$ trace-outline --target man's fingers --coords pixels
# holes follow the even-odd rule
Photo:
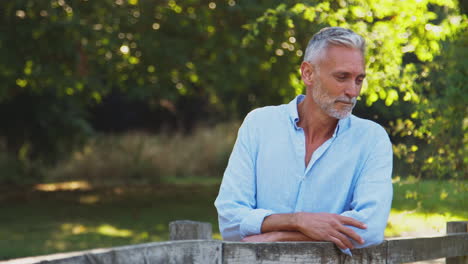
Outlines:
[[[354,231],[352,229],[345,226],[342,226],[342,229],[341,227],[340,232],[344,234],[357,242],[361,244],[363,244],[365,241]]]
[[[342,224],[350,225],[361,229],[366,229],[367,227],[367,225],[353,218],[344,216],[339,216],[339,219]]]
[[[353,249],[354,247],[351,241],[343,234],[339,232],[334,232],[331,236],[336,238],[340,240],[345,246],[346,248]]]
[[[345,245],[341,240],[335,237],[331,236],[330,236],[328,241],[332,242],[333,243],[341,249],[343,249],[344,250],[350,248],[346,246]]]
[[[344,224],[352,226],[363,229],[366,229],[367,227],[365,224],[355,219],[350,217],[340,216],[340,221]],[[357,242],[361,244],[363,244],[365,241],[354,231],[352,229],[345,226],[342,226],[340,230],[339,231],[343,233]]]

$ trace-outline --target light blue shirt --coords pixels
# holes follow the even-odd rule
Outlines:
[[[303,100],[305,96],[301,95],[292,100],[289,104],[265,107],[254,110],[247,115],[239,130],[237,139],[224,174],[218,197],[215,202],[219,217],[219,227],[224,240],[238,241],[247,236],[260,234],[262,222],[266,216],[279,213],[310,212],[325,212],[339,214],[356,219],[368,225],[367,229],[351,228],[366,241],[364,246],[352,241],[355,247],[365,247],[382,242],[392,200],[392,145],[385,130],[377,123],[354,116],[339,120],[333,136],[321,145],[313,154],[307,167],[305,167],[305,131],[297,125],[299,119],[297,104]]]

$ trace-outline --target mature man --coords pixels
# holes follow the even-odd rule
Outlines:
[[[331,241],[346,253],[354,247],[364,247],[381,242],[391,206],[392,194],[391,174],[392,170],[392,147],[384,128],[373,122],[350,115],[365,78],[364,39],[350,30],[337,27],[323,28],[309,42],[301,68],[301,75],[306,88],[306,95],[299,95],[288,104],[257,109],[248,114],[241,127],[215,203],[218,211],[221,234],[225,240],[241,240],[251,242],[294,241]]]

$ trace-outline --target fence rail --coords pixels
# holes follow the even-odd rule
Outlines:
[[[228,242],[209,239],[211,235],[211,224],[189,221],[175,221],[170,224],[170,236],[173,241],[144,244],[75,253],[77,256],[59,257],[52,255],[39,257],[35,259],[19,259],[0,263],[19,264],[47,263],[52,264],[134,264],[164,263],[177,264],[182,263],[233,264],[262,263],[274,264],[285,263],[373,263],[403,263],[442,258],[446,258],[446,263],[453,264],[463,263],[468,264],[468,222],[447,222],[447,235],[434,237],[396,239],[386,240],[381,244],[370,248],[352,250],[352,257],[343,254],[330,242],[291,242],[257,243]]]

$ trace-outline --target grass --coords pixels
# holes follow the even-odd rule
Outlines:
[[[432,180],[426,181],[409,178],[402,181],[398,176],[394,180],[394,196],[391,213],[385,235],[389,237],[398,236],[410,236],[433,235],[445,233],[446,221],[455,221],[468,220],[468,181],[438,181]]]
[[[168,222],[175,220],[187,219],[212,223],[215,238],[220,238],[217,228],[217,216],[213,203],[218,191],[219,180],[204,179],[201,184],[199,178],[185,179],[173,178],[166,183],[150,186],[124,186],[86,189],[87,185],[72,184],[60,186],[56,185],[44,185],[39,190],[33,189],[14,191],[6,189],[0,191],[0,260],[28,256],[141,243],[153,241],[163,241],[168,239]],[[412,179],[403,181],[397,179],[394,184],[395,190],[393,207],[386,236],[394,236],[444,231],[446,220],[468,220],[467,201],[468,181],[419,181]],[[55,190],[50,186],[58,186]]]
[[[19,257],[114,246],[168,240],[168,222],[175,220],[186,219],[209,222],[216,226],[216,212],[213,203],[217,190],[214,185],[159,185],[150,187],[118,187],[89,190],[61,191],[24,191],[20,194],[16,193],[3,193],[0,203],[0,260]]]

